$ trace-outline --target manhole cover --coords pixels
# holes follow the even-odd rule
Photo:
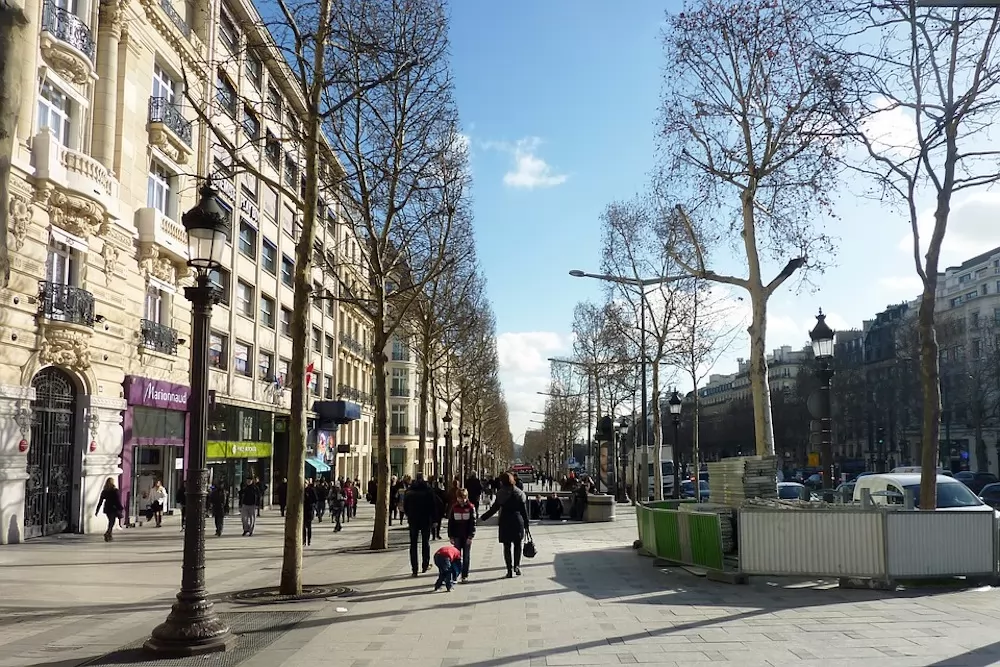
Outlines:
[[[238,592],[228,597],[231,601],[244,604],[256,604],[260,605],[288,603],[346,596],[356,592],[348,587],[336,586],[304,586],[301,594],[295,595],[284,595],[279,593],[278,587],[269,587]]]

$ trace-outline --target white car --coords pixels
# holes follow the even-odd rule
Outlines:
[[[867,489],[871,496],[872,502],[878,505],[904,506],[906,492],[912,492],[915,507],[919,507],[920,487],[920,473],[890,473],[869,475],[858,478],[854,490],[853,500],[860,503],[863,490]],[[993,508],[985,504],[965,485],[951,477],[939,474],[936,478],[937,511],[993,511]]]

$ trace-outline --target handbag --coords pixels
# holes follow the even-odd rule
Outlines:
[[[526,526],[526,536],[527,540],[523,548],[522,552],[524,557],[530,559],[534,558],[537,554],[537,550],[530,533]]]

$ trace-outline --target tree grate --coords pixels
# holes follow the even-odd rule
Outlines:
[[[301,594],[291,595],[280,594],[278,587],[267,587],[238,592],[228,596],[228,600],[238,603],[253,605],[280,604],[347,596],[355,593],[353,589],[341,586],[304,586]]]
[[[228,624],[232,633],[237,636],[236,642],[228,651],[197,656],[174,658],[156,658],[142,648],[146,637],[85,663],[80,667],[236,667],[259,653],[312,614],[312,612],[277,612],[273,613],[219,613],[219,617]]]

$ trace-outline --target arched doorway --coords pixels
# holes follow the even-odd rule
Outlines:
[[[77,394],[75,382],[65,371],[55,367],[47,367],[39,372],[32,381],[36,396],[32,404],[33,417],[30,446],[27,457],[27,478],[25,492],[25,539],[64,532],[68,529],[71,513],[71,492],[73,485],[73,455],[76,431],[75,424]]]

